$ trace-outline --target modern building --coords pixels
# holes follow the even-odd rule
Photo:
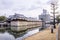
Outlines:
[[[39,14],[39,20],[40,18],[43,22],[43,25],[41,26],[46,27],[50,25],[51,24],[47,24],[50,23],[51,18],[50,20],[50,14],[48,14],[47,10],[43,9],[43,14],[42,12],[40,16]]]

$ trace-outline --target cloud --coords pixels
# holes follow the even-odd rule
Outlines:
[[[1,2],[1,9],[7,9],[18,10],[22,10],[23,12],[23,8],[25,10],[30,10],[31,9],[32,10],[40,7],[41,5],[44,1],[43,2],[40,0],[0,0]]]
[[[13,3],[11,0],[0,0],[0,9],[4,9],[2,10],[7,9],[8,9],[12,7]]]
[[[0,13],[9,13],[9,14],[14,14],[16,11],[17,13],[21,13],[25,15],[26,14],[26,15],[29,13],[30,15],[32,13],[34,14],[35,12],[38,13],[38,11],[40,11],[40,8],[42,10],[43,8],[46,8],[46,3],[48,0],[46,0],[44,1],[44,0],[0,0],[0,10],[2,11]],[[32,14],[31,16],[33,16]],[[26,12],[24,13],[24,12]],[[35,10],[35,11],[34,11]],[[29,12],[30,12],[30,13]],[[8,14],[7,15],[8,15]]]

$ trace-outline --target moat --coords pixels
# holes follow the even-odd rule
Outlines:
[[[27,31],[28,32],[22,32],[21,34],[9,32],[7,31],[0,32],[0,36],[1,40],[3,39],[4,40],[22,40],[27,37],[39,32],[39,28],[35,28],[35,29]]]

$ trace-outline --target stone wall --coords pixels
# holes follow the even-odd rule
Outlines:
[[[12,21],[11,24],[12,25],[16,25],[17,26],[12,26],[11,29],[11,30],[18,31],[25,30],[30,28],[41,27],[42,26],[42,22],[40,21],[14,21],[16,22]]]

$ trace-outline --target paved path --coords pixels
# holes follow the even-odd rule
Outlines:
[[[58,40],[60,40],[60,24],[59,22],[58,33]]]
[[[33,35],[24,39],[25,40],[56,40],[56,35],[58,27],[55,29],[54,28],[54,33],[52,35],[51,30],[50,28],[44,29],[46,30],[40,31],[40,32]]]

